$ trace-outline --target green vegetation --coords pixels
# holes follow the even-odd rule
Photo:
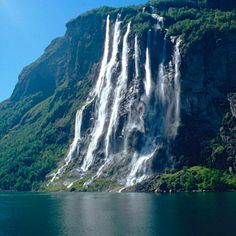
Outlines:
[[[66,186],[58,184],[52,185],[48,185],[45,183],[41,185],[40,190],[40,191],[49,192],[56,192],[67,191],[67,190]]]
[[[236,118],[232,115],[231,111],[227,112],[223,119],[220,131],[217,137],[210,141],[209,145],[206,147],[202,154],[202,159],[205,160],[206,165],[210,167],[211,168],[215,168],[223,170],[228,170],[232,173],[236,173],[236,154],[235,156],[236,150]],[[231,94],[229,98],[230,99],[235,99],[235,94]]]
[[[150,0],[149,3],[151,5],[155,5],[153,6],[161,8],[176,7],[190,7],[203,8],[201,7],[210,8],[230,9],[231,9],[236,7],[236,2],[233,0]]]
[[[91,80],[85,79],[92,66],[99,61],[102,48],[103,33],[97,25],[102,23],[101,16],[96,18],[81,17],[78,27],[75,20],[69,23],[67,33],[64,37],[54,40],[39,59],[24,69],[14,92],[10,99],[0,104],[0,190],[16,190],[23,191],[36,190],[40,189],[45,180],[46,175],[56,168],[58,163],[64,158],[66,154],[74,133],[74,123],[76,112],[83,104],[87,96],[91,86]],[[87,40],[89,36],[90,39],[95,38],[98,40]],[[75,61],[80,63],[75,67]]]
[[[190,168],[185,168],[182,170],[173,174],[163,174],[157,179],[155,183],[154,188],[161,192],[170,191],[178,192],[179,191],[217,191],[236,190],[236,176],[214,169],[210,169],[206,167],[200,166],[195,166]]]
[[[71,191],[86,192],[96,192],[107,191],[111,190],[118,189],[121,187],[116,181],[113,181],[108,179],[102,178],[98,178],[94,179],[92,183],[91,182],[88,186],[84,186],[84,183],[89,180],[85,178],[74,183],[72,187],[71,186]]]
[[[63,99],[64,94],[60,94],[60,89],[59,87],[56,94],[33,107],[28,110],[20,120],[17,110],[11,113],[5,114],[9,117],[8,122],[12,120],[11,129],[0,141],[0,189],[5,190],[16,190],[20,191],[39,190],[41,185],[44,181],[45,176],[55,168],[58,161],[65,156],[70,138],[67,133],[73,134],[75,112],[77,108],[81,106],[84,97],[87,93],[86,85],[80,89],[76,90],[76,94],[71,93],[71,96],[75,96],[76,101]],[[14,120],[19,118],[18,125],[14,126]],[[19,106],[19,103],[14,103],[17,105],[11,105],[15,107]],[[29,98],[26,101],[27,105],[28,103]]]
[[[37,94],[28,97],[21,100],[17,103],[12,102],[11,100],[7,100],[4,102],[0,104],[0,121],[1,119],[0,126],[0,138],[13,127],[19,124],[22,118],[25,114],[26,112],[39,103],[42,99],[42,94],[40,93],[35,93]]]
[[[208,40],[210,35],[216,39],[223,36],[228,33],[236,33],[236,12],[234,11],[230,12],[230,11],[225,12],[217,10],[204,10],[200,11],[195,9],[169,9],[166,14],[169,18],[169,22],[177,22],[169,26],[168,35],[173,36],[182,35],[183,37],[186,48],[201,40]]]

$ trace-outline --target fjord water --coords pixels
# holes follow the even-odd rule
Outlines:
[[[0,196],[0,235],[37,236],[47,235],[94,236],[121,236],[125,235],[130,236],[142,236],[189,235],[236,235],[235,227],[236,207],[236,193],[194,193],[168,194],[126,193],[36,193],[2,193]]]

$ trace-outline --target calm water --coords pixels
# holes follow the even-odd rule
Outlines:
[[[59,235],[106,236],[121,236],[125,235],[132,236],[169,235],[173,236],[210,235],[236,235],[236,193],[207,193],[185,194],[168,194],[164,195],[154,194],[128,193],[61,193],[55,194],[9,193],[0,194],[0,235],[35,236]]]

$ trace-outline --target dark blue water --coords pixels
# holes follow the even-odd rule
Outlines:
[[[219,193],[169,194],[164,195],[154,194],[128,193],[55,193],[51,194],[29,193],[2,193],[0,196],[0,235],[35,236],[59,235],[94,236],[121,236],[125,235],[130,236],[171,235],[175,236],[208,235],[236,235],[236,193]]]

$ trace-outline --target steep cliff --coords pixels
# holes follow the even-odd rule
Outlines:
[[[234,178],[235,168],[235,131],[234,96],[230,94],[236,91],[235,64],[236,60],[235,31],[236,16],[234,10],[223,10],[204,8],[184,3],[186,6],[160,5],[160,1],[153,1],[145,6],[116,9],[106,7],[89,12],[68,23],[66,35],[53,41],[38,60],[25,68],[20,75],[18,83],[10,99],[0,104],[0,189],[36,190],[45,182],[43,189],[101,190],[120,189],[139,183],[148,186],[148,182],[156,184],[155,177],[164,172],[172,172],[180,170],[184,166],[203,165],[229,172],[230,178]],[[219,154],[216,159],[215,150],[223,147],[223,157]],[[153,191],[159,188],[141,188]]]

